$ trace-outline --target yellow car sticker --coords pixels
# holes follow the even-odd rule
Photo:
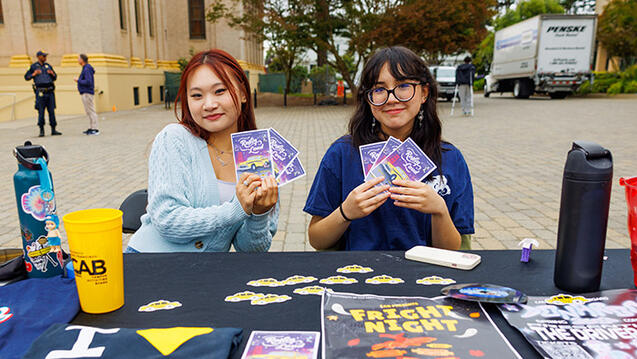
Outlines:
[[[322,284],[351,284],[359,282],[355,279],[346,277],[338,275],[337,276],[333,276],[319,280],[321,281],[318,281]]]
[[[559,294],[549,298],[545,300],[546,303],[551,304],[561,305],[572,304],[583,304],[592,300],[585,298],[581,296],[574,296],[567,294]]]
[[[382,274],[384,275],[378,275],[371,278],[366,279],[364,283],[377,285],[380,284],[396,284],[405,283],[403,282],[405,281],[400,278],[395,278],[388,275]]]
[[[304,283],[309,283],[317,280],[317,278],[312,276],[293,275],[295,276],[291,276],[286,279],[282,281],[285,285],[292,285]]]
[[[268,294],[264,297],[251,300],[251,305],[264,305],[276,303],[281,303],[292,299],[291,297],[287,295]]]
[[[355,264],[351,265],[349,265],[344,267],[338,268],[337,271],[339,273],[366,273],[373,272],[373,269],[369,267],[365,267]]]
[[[251,300],[265,297],[265,294],[261,293],[256,293],[249,291],[243,291],[245,292],[240,292],[226,297],[224,301],[228,302],[252,301]]]
[[[246,285],[260,287],[260,286],[275,287],[285,286],[285,283],[273,278],[262,278],[264,279],[260,279],[249,281]]]
[[[417,284],[426,285],[447,285],[451,284],[456,283],[456,281],[450,278],[443,278],[439,276],[429,276],[417,280],[416,282]]]
[[[151,312],[159,310],[170,310],[182,306],[181,302],[176,301],[158,300],[139,307],[138,310],[140,312]]]
[[[307,286],[302,288],[298,288],[293,291],[295,294],[306,295],[322,295],[324,291],[332,292],[332,290],[331,289],[314,285],[316,286]]]

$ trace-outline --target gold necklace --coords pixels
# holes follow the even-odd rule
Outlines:
[[[222,160],[220,156],[225,154],[228,152],[219,149],[212,143],[208,143],[208,146],[211,146],[214,150],[216,152],[215,157],[222,167],[225,167],[227,164],[227,162],[223,160]]]

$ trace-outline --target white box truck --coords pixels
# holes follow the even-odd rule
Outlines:
[[[485,82],[484,96],[488,97],[490,93],[512,91],[516,98],[527,98],[535,93],[547,94],[552,98],[562,99],[571,94],[587,79],[592,80],[592,66],[596,28],[596,15],[570,15],[546,14],[539,15],[497,31],[495,35],[493,61],[490,74]]]

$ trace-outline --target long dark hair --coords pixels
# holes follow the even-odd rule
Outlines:
[[[190,130],[193,135],[200,137],[206,141],[210,138],[210,133],[197,124],[192,117],[188,106],[187,95],[187,81],[190,74],[197,68],[202,65],[209,66],[212,70],[220,79],[231,95],[236,108],[240,110],[237,125],[239,132],[256,129],[255,115],[251,101],[249,82],[243,70],[235,58],[223,50],[216,49],[212,49],[207,51],[203,51],[193,56],[182,73],[180,84],[175,105],[175,114],[181,124]],[[239,97],[229,76],[233,76],[240,90],[245,97],[246,102],[241,103]],[[181,115],[178,114],[178,103],[181,102]]]
[[[354,147],[379,141],[382,131],[379,126],[372,127],[373,117],[370,106],[366,98],[366,91],[370,90],[377,82],[382,66],[387,63],[391,74],[397,81],[408,80],[414,80],[425,84],[430,91],[425,103],[420,106],[424,116],[421,126],[419,120],[415,118],[413,127],[409,136],[414,140],[440,169],[442,160],[441,149],[441,124],[436,107],[438,94],[436,82],[423,60],[412,51],[401,46],[378,49],[368,60],[363,68],[356,98],[357,102],[356,109],[349,122],[348,129]]]

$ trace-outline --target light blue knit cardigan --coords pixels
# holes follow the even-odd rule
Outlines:
[[[277,227],[279,208],[279,204],[263,215],[247,215],[235,195],[230,202],[219,204],[219,188],[206,143],[203,139],[195,136],[183,126],[178,124],[169,124],[155,137],[149,160],[148,202],[147,213],[141,217],[142,226],[130,239],[129,246],[141,252],[181,252],[228,251],[232,244],[237,251],[263,252],[268,250]]]

